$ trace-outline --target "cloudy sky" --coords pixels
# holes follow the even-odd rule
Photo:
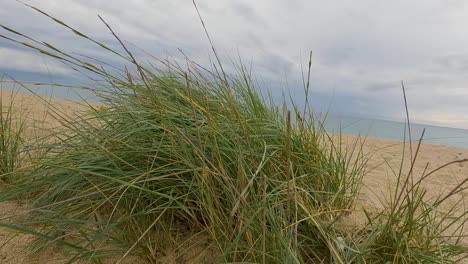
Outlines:
[[[263,88],[278,96],[286,89],[296,98],[302,99],[301,66],[306,66],[309,51],[313,52],[311,95],[316,108],[341,114],[399,120],[404,119],[404,105],[400,82],[405,82],[413,122],[468,128],[468,5],[465,0],[424,0],[414,1],[400,0],[386,1],[364,0],[347,1],[289,0],[197,0],[197,4],[218,51],[223,57],[235,59],[240,55],[245,63],[251,64],[256,77]],[[179,47],[194,61],[207,63],[211,55],[209,45],[191,0],[24,0],[80,30],[106,43],[116,43],[96,15],[101,15],[122,38],[157,57],[180,56]],[[97,47],[79,40],[69,31],[55,24],[51,20],[13,0],[0,0],[0,23],[61,47],[66,51],[107,58],[105,53]],[[0,40],[0,74],[6,73],[16,79],[31,80],[76,81],[76,74],[65,66],[4,40]]]

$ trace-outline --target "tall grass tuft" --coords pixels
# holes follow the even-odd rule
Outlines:
[[[350,149],[343,148],[327,135],[311,110],[275,106],[270,100],[259,95],[247,70],[241,64],[236,72],[226,73],[220,64],[209,70],[189,60],[185,69],[172,61],[158,61],[159,67],[142,66],[109,26],[102,20],[122,46],[124,53],[120,53],[76,30],[56,18],[50,17],[57,23],[73,31],[77,36],[91,41],[120,58],[133,67],[133,71],[126,66],[119,70],[91,59],[85,60],[50,44],[33,39],[5,26],[1,26],[9,35],[0,35],[4,39],[23,45],[59,60],[84,73],[107,82],[107,89],[98,91],[103,103],[78,120],[62,120],[65,130],[45,146],[47,154],[37,160],[34,169],[17,181],[15,187],[2,194],[2,199],[14,198],[21,191],[33,196],[29,222],[3,225],[33,234],[38,238],[37,249],[57,242],[72,252],[71,259],[99,259],[114,255],[139,255],[155,263],[168,248],[184,251],[177,246],[188,241],[201,241],[213,258],[223,262],[252,262],[275,263],[330,261],[343,263],[334,240],[341,231],[337,220],[353,208],[358,192],[365,162],[358,142]]]

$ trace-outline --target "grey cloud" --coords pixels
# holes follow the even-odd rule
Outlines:
[[[445,71],[448,71],[460,73],[466,73],[468,70],[468,53],[465,53],[461,54],[455,54],[442,56],[435,58],[433,62],[434,64],[435,69],[433,70],[439,70],[445,69]]]
[[[377,93],[382,91],[391,90],[395,90],[399,88],[399,83],[395,82],[379,82],[377,83],[373,83],[369,84],[362,89],[366,89],[364,90],[371,92],[375,92]]]
[[[262,58],[261,63],[262,67],[271,73],[282,73],[280,72],[290,73],[293,68],[293,63],[288,59],[280,55],[276,54],[268,54]]]
[[[264,50],[265,46],[265,44],[254,32],[250,32],[246,34],[247,39],[246,40],[252,44],[252,46],[259,50]]]
[[[259,15],[257,14],[255,9],[247,4],[236,1],[235,1],[231,3],[231,4],[233,11],[233,12],[242,17],[249,23],[253,26],[254,24],[257,29],[260,24],[261,26],[262,27],[267,27],[267,25]]]

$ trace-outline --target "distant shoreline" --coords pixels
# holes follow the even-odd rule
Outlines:
[[[360,136],[402,141],[404,140],[409,141],[408,129],[406,123],[386,120],[349,117],[337,116],[329,115],[324,125],[326,130],[331,133],[336,133],[340,132],[344,134],[348,134],[356,136]],[[468,130],[464,129],[411,123],[411,138],[413,141],[418,141],[424,130],[423,144],[429,144],[468,149]]]

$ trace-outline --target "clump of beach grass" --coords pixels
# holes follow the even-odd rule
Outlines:
[[[98,65],[95,60],[86,61],[47,43],[35,40],[7,27],[1,26],[13,36],[1,36],[60,60],[76,69],[107,81],[107,89],[99,91],[103,103],[101,107],[91,107],[89,114],[75,120],[62,120],[65,129],[53,143],[46,144],[47,153],[34,161],[35,166],[2,195],[3,199],[17,197],[18,193],[29,193],[31,200],[30,221],[3,225],[37,235],[39,243],[34,244],[38,249],[56,242],[71,251],[71,261],[79,259],[99,259],[114,255],[139,255],[155,263],[167,246],[177,247],[185,239],[199,236],[212,256],[223,262],[258,262],[269,263],[331,261],[341,262],[334,241],[341,230],[335,223],[353,208],[362,179],[364,162],[357,141],[353,149],[344,149],[327,135],[311,110],[276,106],[259,94],[249,73],[241,64],[236,72],[226,73],[221,63],[209,70],[187,59],[187,68],[170,61],[158,61],[160,68],[141,65],[114,32],[125,53],[120,53],[53,18],[58,23],[72,30],[77,36],[88,39],[133,65],[134,73],[126,67],[113,74],[106,70],[107,64]]]
[[[121,53],[36,8],[31,7],[83,38],[125,61],[126,66],[119,68],[86,56],[75,55],[51,44],[37,40],[0,24],[8,34],[0,37],[57,59],[97,81],[96,86],[107,88],[96,91],[102,99],[102,104],[76,119],[61,119],[64,129],[41,146],[43,155],[33,159],[33,166],[0,195],[1,200],[13,199],[26,192],[31,202],[28,220],[14,223],[4,222],[0,224],[36,236],[37,240],[31,247],[38,249],[54,244],[62,245],[70,256],[70,262],[82,259],[99,260],[114,256],[121,260],[130,255],[138,255],[155,264],[168,249],[176,251],[181,261],[187,249],[180,246],[199,243],[204,249],[193,262],[200,262],[208,256],[212,262],[289,263],[379,263],[386,261],[397,263],[418,263],[418,259],[443,262],[463,253],[465,249],[442,236],[440,221],[450,219],[450,214],[437,218],[420,194],[419,184],[400,174],[401,182],[389,209],[368,217],[367,224],[352,231],[340,225],[340,220],[353,211],[358,196],[366,161],[359,140],[345,148],[339,137],[329,136],[308,105],[309,80],[305,81],[305,108],[300,108],[293,102],[293,107],[279,106],[259,94],[249,70],[239,63],[236,71],[226,72],[214,48],[216,63],[208,69],[186,58],[184,68],[175,61],[159,60],[149,66],[142,65],[106,23],[102,20],[123,48]],[[446,200],[442,197],[431,206],[436,206]],[[50,106],[59,118],[61,112]]]

